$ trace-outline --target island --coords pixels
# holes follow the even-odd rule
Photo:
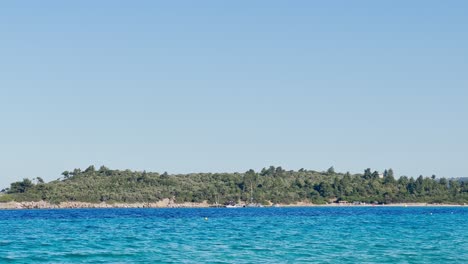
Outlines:
[[[113,170],[103,166],[98,169],[91,165],[84,170],[78,169],[63,172],[59,179],[45,183],[42,178],[25,179],[14,183],[0,192],[0,208],[83,208],[170,207],[216,207],[242,205],[274,206],[353,205],[435,205],[439,204],[454,205],[464,205],[468,203],[468,182],[464,179],[454,179],[438,178],[434,175],[427,177],[420,176],[415,178],[405,176],[395,177],[392,169],[385,170],[381,173],[367,169],[361,174],[337,173],[332,166],[326,171],[318,171],[302,169],[296,170],[286,170],[281,167],[270,166],[257,172],[252,169],[242,173],[201,173],[177,174],[124,170]]]

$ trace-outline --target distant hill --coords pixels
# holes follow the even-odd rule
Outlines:
[[[363,174],[335,173],[333,167],[324,172],[303,169],[294,171],[272,166],[265,168],[258,172],[252,170],[242,173],[208,173],[176,174],[123,170],[112,170],[103,166],[97,170],[93,165],[84,170],[78,169],[63,172],[63,178],[46,183],[41,178],[29,179],[12,183],[0,198],[0,202],[13,201],[37,201],[42,200],[54,203],[66,201],[99,202],[120,202],[127,203],[160,201],[165,198],[173,199],[177,202],[198,202],[207,201],[212,204],[221,204],[241,201],[263,203],[293,203],[301,201],[307,201],[319,204],[335,201],[352,201],[385,203],[408,202],[453,203],[468,203],[468,181],[462,181],[419,177],[415,179],[403,176],[396,180],[391,169],[387,170],[382,174],[367,168]]]

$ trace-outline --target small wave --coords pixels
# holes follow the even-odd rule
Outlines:
[[[0,246],[4,246],[9,245],[13,243],[12,241],[0,241]]]

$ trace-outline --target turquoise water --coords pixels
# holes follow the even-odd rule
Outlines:
[[[330,208],[313,208],[164,209],[96,209],[56,210],[0,210],[0,263],[159,263],[306,263],[468,263],[468,208],[431,208],[350,207]]]

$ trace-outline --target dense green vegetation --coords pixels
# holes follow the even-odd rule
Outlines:
[[[0,195],[0,202],[13,201],[36,201],[43,200],[55,203],[66,201],[101,202],[123,202],[127,203],[142,202],[155,202],[165,198],[173,199],[177,202],[198,202],[207,201],[213,204],[217,203],[221,204],[229,202],[252,201],[262,203],[292,203],[300,201],[308,201],[319,204],[344,200],[351,201],[387,203],[406,202],[452,203],[468,203],[468,182],[420,176],[416,179],[403,176],[396,179],[392,170],[385,170],[383,175],[366,168],[364,174],[336,173],[332,166],[326,173],[302,169],[298,171],[287,171],[279,167],[264,168],[259,173],[252,170],[242,173],[202,173],[174,175],[145,172],[111,170],[103,166],[97,171],[93,165],[82,171],[78,169],[62,172],[63,177],[46,184],[41,178],[29,179],[13,183],[9,189],[3,190],[4,195]]]

